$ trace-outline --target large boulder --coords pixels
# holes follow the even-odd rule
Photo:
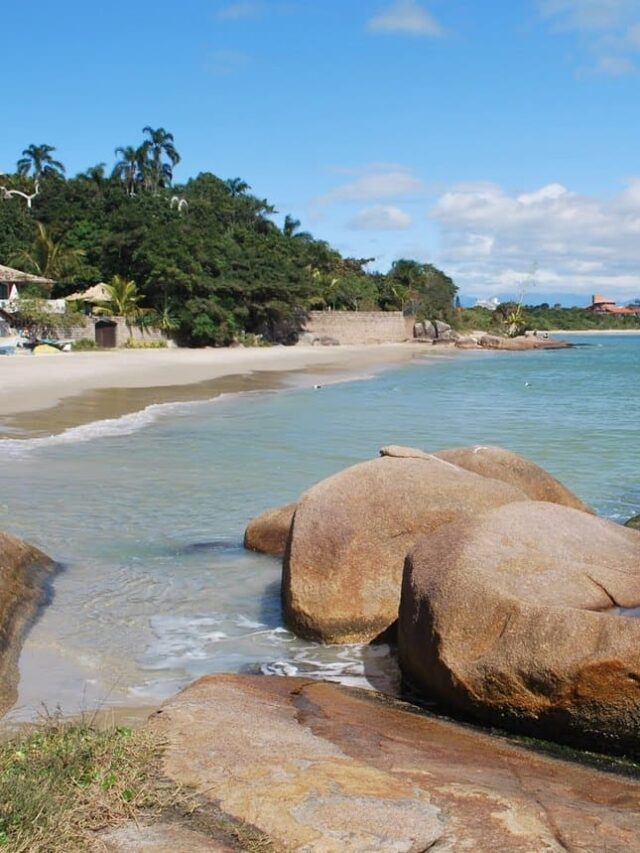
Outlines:
[[[617,615],[614,608],[632,608],[640,605],[640,533],[569,507],[531,501],[505,505],[449,524],[417,542],[407,559],[402,588],[398,632],[400,662],[404,676],[421,691],[452,708],[492,725],[505,725],[537,736],[574,742],[591,747],[640,752],[640,620]]]
[[[208,825],[210,813],[242,839],[242,826],[251,825],[262,834],[263,844],[255,843],[255,849],[280,849],[329,853],[370,853],[374,851],[415,853],[426,850],[526,853],[564,850],[621,853],[637,848],[639,782],[540,754],[502,739],[430,716],[373,693],[297,678],[220,675],[203,678],[166,703],[148,724],[166,745],[160,760],[162,777],[192,792],[198,806],[196,827]],[[202,849],[180,835],[173,850]]]
[[[244,547],[257,552],[275,556],[283,556],[285,551],[294,513],[296,509],[296,503],[291,503],[284,506],[268,510],[250,521],[245,531],[244,540]]]
[[[421,451],[394,447],[384,449],[385,456],[349,468],[317,484],[303,495],[297,506],[284,565],[282,589],[285,619],[294,632],[309,639],[332,643],[369,641],[381,634],[396,620],[405,555],[419,536],[457,519],[468,519],[488,508],[527,498],[523,491],[502,481],[481,476]]]
[[[36,548],[8,534],[0,533],[0,714],[4,714],[14,703],[17,697],[18,659],[24,635],[43,598],[43,585],[47,575],[52,571],[54,565],[50,558]]]
[[[587,512],[591,512],[590,508],[560,482],[539,466],[511,451],[500,447],[477,445],[477,446],[458,448],[436,452],[436,456],[475,473],[503,481],[515,486],[520,489],[531,499],[551,502],[575,508]]]

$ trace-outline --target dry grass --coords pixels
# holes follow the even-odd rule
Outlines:
[[[92,721],[66,722],[56,716],[0,744],[0,848],[15,853],[65,853],[90,849],[96,832],[136,817],[139,813],[153,814],[175,803],[179,797],[179,790],[158,785],[156,771],[161,744],[147,731],[118,727],[98,728]]]

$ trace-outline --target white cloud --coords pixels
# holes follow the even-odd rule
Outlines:
[[[218,76],[226,76],[241,70],[248,65],[252,61],[252,57],[248,54],[239,51],[231,50],[217,50],[212,53],[207,64],[208,70],[212,73]]]
[[[409,214],[396,206],[375,205],[364,209],[349,221],[348,227],[355,230],[387,231],[392,230],[403,230],[408,228],[412,225],[412,220]]]
[[[610,30],[624,25],[630,16],[637,15],[638,11],[637,0],[539,0],[539,7],[542,15],[553,20],[559,28],[597,31]]]
[[[559,183],[552,183],[525,193],[509,193],[495,184],[470,184],[453,187],[441,195],[430,210],[430,217],[439,227],[441,242],[440,260],[466,293],[478,295],[511,292],[525,280],[533,262],[540,264],[536,279],[538,289],[589,295],[593,291],[611,293],[614,297],[631,299],[640,296],[640,178],[634,178],[614,197],[606,199],[577,194]]]
[[[339,170],[345,173],[353,175],[355,179],[333,189],[324,195],[315,199],[313,204],[320,206],[337,202],[373,202],[397,199],[417,194],[424,190],[424,183],[410,170],[397,164],[372,164],[361,170]]]
[[[262,3],[258,2],[251,2],[251,0],[239,0],[239,2],[235,2],[221,8],[217,13],[217,17],[223,20],[237,20],[256,17],[262,10]]]
[[[367,28],[370,32],[381,33],[404,34],[416,36],[437,37],[443,35],[443,29],[436,19],[416,0],[396,0],[390,7],[371,18],[367,23]]]
[[[549,22],[555,31],[575,33],[584,45],[589,56],[589,71],[607,76],[623,76],[639,70],[636,62],[640,48],[640,5],[637,0],[538,0],[538,8],[541,16]]]
[[[615,77],[624,76],[632,73],[637,70],[636,66],[632,60],[624,56],[619,56],[612,55],[608,56],[599,56],[593,68],[594,73]]]

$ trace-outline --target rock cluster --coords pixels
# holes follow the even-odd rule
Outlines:
[[[640,532],[596,517],[580,499],[540,467],[505,449],[480,446],[427,453],[409,447],[384,447],[379,458],[349,468],[313,486],[295,504],[261,517],[248,527],[247,542],[265,542],[261,550],[284,555],[282,594],[286,622],[300,636],[331,643],[371,641],[398,626],[399,658],[404,677],[424,695],[482,722],[507,726],[546,737],[579,742],[603,749],[640,751],[640,623],[615,610],[640,606]]]
[[[401,582],[405,556],[419,536],[432,533],[441,525],[495,506],[527,498],[523,492],[505,482],[481,476],[432,456],[388,455],[351,467],[317,484],[303,495],[297,505],[283,571],[283,602],[286,621],[296,633],[307,638],[332,643],[369,641],[383,633],[397,618]]]
[[[414,341],[418,343],[438,345],[451,345],[461,349],[492,349],[512,351],[547,349],[564,349],[572,346],[569,342],[557,339],[551,338],[546,334],[540,335],[534,333],[510,337],[477,331],[463,334],[457,332],[449,325],[441,321],[425,321],[414,323]]]

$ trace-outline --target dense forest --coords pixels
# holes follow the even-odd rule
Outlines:
[[[140,145],[115,148],[116,161],[110,169],[102,162],[69,179],[52,145],[32,145],[24,150],[13,175],[0,175],[0,263],[55,280],[52,297],[60,297],[97,282],[108,282],[119,296],[120,311],[134,321],[150,323],[172,332],[183,345],[221,345],[259,335],[269,340],[293,341],[306,311],[317,309],[348,310],[405,310],[427,319],[452,319],[456,285],[436,267],[411,260],[397,260],[387,274],[367,271],[371,258],[346,258],[325,242],[300,229],[300,222],[287,215],[281,228],[271,219],[277,212],[269,202],[252,194],[250,185],[240,178],[224,180],[206,171],[182,184],[173,184],[173,169],[181,161],[172,135],[161,128],[145,127]]]

